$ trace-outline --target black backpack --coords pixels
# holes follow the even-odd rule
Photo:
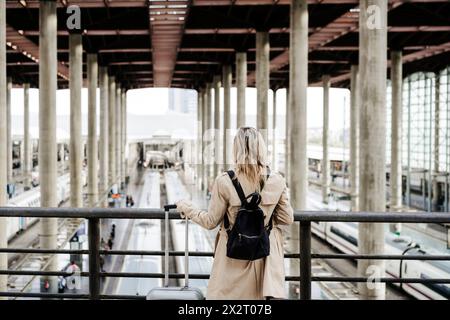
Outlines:
[[[257,191],[246,197],[242,188],[233,170],[227,172],[236,190],[241,202],[241,206],[236,217],[235,223],[230,231],[230,224],[227,214],[225,214],[224,221],[224,226],[228,234],[227,249],[227,257],[235,259],[246,260],[255,260],[267,257],[270,253],[270,244],[269,237],[272,227],[272,215],[267,228],[264,224],[264,214],[259,205],[261,201],[261,196]],[[271,173],[268,170],[267,179]]]

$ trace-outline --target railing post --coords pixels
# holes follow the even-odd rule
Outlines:
[[[300,300],[311,300],[311,221],[301,221],[300,224]]]
[[[94,300],[98,300],[100,293],[100,258],[99,251],[100,241],[100,237],[99,218],[88,218],[89,226],[88,224],[89,246],[89,287],[90,299]]]

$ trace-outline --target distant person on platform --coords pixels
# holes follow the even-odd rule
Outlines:
[[[208,212],[197,209],[189,200],[182,200],[177,203],[177,207],[182,216],[188,218],[207,229],[213,229],[220,225],[220,229],[216,237],[214,260],[207,291],[207,299],[281,299],[286,298],[284,262],[283,233],[285,226],[293,223],[293,211],[288,198],[288,191],[285,180],[279,173],[271,173],[267,163],[267,151],[265,142],[261,134],[255,128],[240,128],[234,140],[233,153],[234,166],[233,170],[246,196],[255,192],[259,192],[262,200],[259,206],[263,211],[265,228],[272,220],[272,229],[269,236],[270,254],[266,257],[255,260],[245,260],[229,258],[227,254],[227,247],[228,235],[224,225],[225,214],[229,223],[228,231],[234,226],[241,202],[230,176],[226,173],[220,174],[214,182]]]

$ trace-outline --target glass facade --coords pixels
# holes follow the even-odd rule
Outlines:
[[[402,144],[403,165],[408,167],[408,150],[410,150],[410,162],[411,168],[418,169],[433,169],[438,162],[439,171],[444,172],[449,172],[449,134],[450,120],[449,113],[450,104],[449,100],[450,92],[450,67],[436,74],[432,73],[416,73],[404,79],[403,86],[403,109]],[[391,104],[391,88],[390,81],[388,81],[387,94],[387,150],[387,163],[390,164]]]

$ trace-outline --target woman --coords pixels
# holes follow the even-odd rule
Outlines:
[[[273,228],[270,234],[270,255],[265,258],[253,261],[240,260],[228,258],[226,254],[227,233],[224,227],[224,215],[227,214],[232,228],[241,203],[227,172],[216,178],[212,191],[211,199],[208,211],[203,211],[196,208],[188,200],[181,200],[176,204],[181,215],[210,230],[222,225],[216,237],[215,250],[215,256],[207,291],[207,299],[248,299],[285,298],[285,284],[283,238],[282,227],[293,223],[293,211],[288,198],[288,192],[284,178],[278,174],[271,173],[267,179],[268,169],[266,159],[266,146],[261,134],[255,128],[240,128],[234,140],[233,152],[234,170],[246,196],[256,191],[260,192],[262,199],[260,206],[265,216],[265,225],[267,226],[273,214]]]

